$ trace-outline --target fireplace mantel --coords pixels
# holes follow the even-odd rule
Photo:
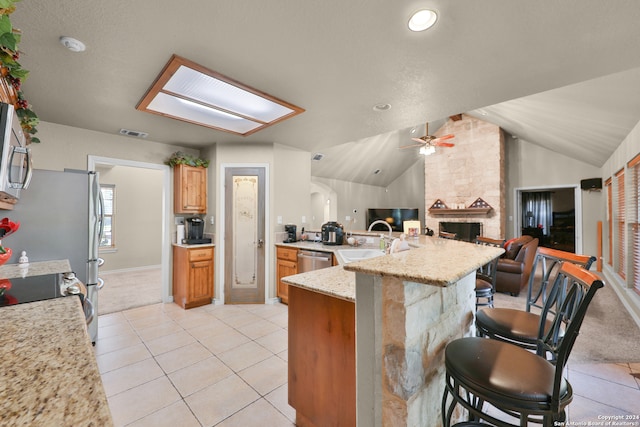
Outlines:
[[[473,208],[457,209],[441,208],[429,209],[429,213],[433,215],[485,215],[489,213],[492,209],[491,207],[487,208]]]

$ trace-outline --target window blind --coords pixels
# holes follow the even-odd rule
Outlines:
[[[617,199],[617,204],[616,202],[617,209],[616,222],[617,228],[616,233],[617,237],[616,248],[617,250],[615,266],[615,271],[624,279],[626,279],[625,268],[626,251],[625,248],[625,222],[626,218],[625,203],[625,193],[624,186],[625,176],[624,168],[615,174],[616,179]]]
[[[605,181],[605,186],[607,193],[607,217],[608,239],[608,257],[607,261],[610,266],[613,266],[613,219],[612,215],[613,209],[613,198],[612,179],[610,178]]]
[[[632,184],[628,202],[629,210],[630,233],[629,233],[631,242],[629,246],[632,255],[630,259],[632,263],[631,270],[634,278],[632,278],[634,289],[637,293],[640,293],[640,225],[639,221],[640,215],[640,207],[638,204],[640,200],[640,154],[634,157],[628,164],[628,168],[632,173]]]

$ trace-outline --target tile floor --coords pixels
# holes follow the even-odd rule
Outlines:
[[[94,348],[115,426],[167,426],[274,427],[294,425],[295,412],[287,403],[287,305],[210,305],[185,311],[174,304],[156,304],[99,316],[99,337]],[[616,364],[578,364],[569,366],[568,377],[574,389],[574,401],[570,404],[568,414],[570,423],[596,422],[607,416],[640,415],[640,363]]]

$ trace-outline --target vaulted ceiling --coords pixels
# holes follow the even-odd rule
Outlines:
[[[541,0],[536,2],[439,0],[407,1],[366,0],[313,2],[280,0],[245,2],[233,0],[191,0],[187,2],[152,0],[93,2],[82,0],[32,0],[21,2],[11,18],[15,27],[22,29],[21,64],[32,72],[22,89],[42,121],[116,134],[123,128],[149,133],[148,140],[199,148],[218,143],[277,143],[325,154],[324,161],[311,163],[314,175],[385,186],[419,158],[416,150],[400,150],[414,128],[421,134],[427,119],[433,132],[450,115],[465,112],[496,124],[519,138],[600,167],[640,118],[640,54],[640,3],[635,0]],[[135,107],[173,53],[305,109],[303,114],[246,137],[238,136],[138,111]],[[439,18],[434,28],[422,33],[411,33],[405,26],[411,12],[425,7],[437,10]],[[69,52],[58,42],[59,36],[72,36],[86,43],[86,52]],[[375,112],[373,106],[383,103],[391,104],[389,111]]]

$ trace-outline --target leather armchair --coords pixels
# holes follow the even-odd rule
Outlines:
[[[508,241],[505,245],[505,256],[499,259],[496,270],[496,292],[507,292],[514,296],[518,296],[521,290],[527,286],[538,246],[538,239],[527,235]]]

